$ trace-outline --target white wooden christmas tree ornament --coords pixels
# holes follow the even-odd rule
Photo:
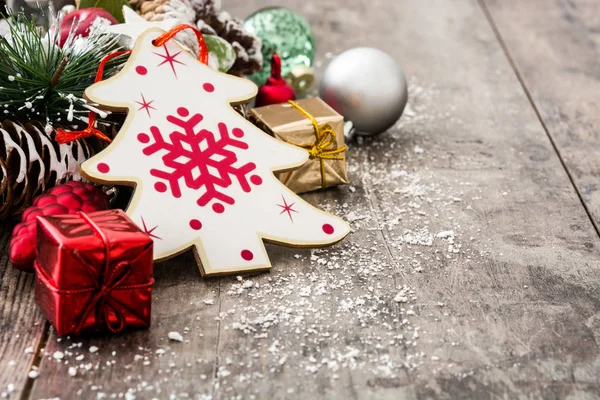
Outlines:
[[[230,104],[247,101],[257,94],[257,88],[251,81],[220,73],[203,64],[186,52],[173,39],[158,48],[152,42],[164,31],[154,28],[143,33],[138,39],[128,62],[120,73],[87,89],[86,96],[92,101],[111,109],[126,109],[128,114],[126,122],[112,143],[103,151],[82,165],[83,173],[91,180],[104,183],[135,184],[134,194],[126,213],[154,238],[155,260],[167,259],[193,246],[203,274],[211,275],[269,269],[271,265],[262,241],[298,247],[313,247],[329,245],[342,240],[350,231],[347,223],[310,205],[288,189],[272,173],[300,167],[309,158],[306,151],[270,137],[235,112]]]

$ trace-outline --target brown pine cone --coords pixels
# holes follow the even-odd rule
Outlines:
[[[168,19],[176,19],[180,23],[194,24],[196,20],[196,13],[189,0],[134,0],[129,2],[130,4],[136,12],[149,21],[160,21]]]
[[[235,63],[228,73],[236,75],[248,75],[258,71],[262,68],[261,40],[243,29],[243,21],[232,17],[229,13],[221,10],[220,1],[216,0],[130,0],[131,7],[148,21],[157,21],[174,18],[181,23],[195,23],[201,32],[205,34],[217,35],[228,41],[235,50],[237,58]],[[185,44],[191,47],[189,43]]]
[[[149,21],[155,21],[174,20],[173,26],[184,23],[194,25],[196,21],[196,13],[189,0],[132,0],[130,4],[136,12]],[[197,55],[199,50],[196,35],[189,31],[183,31],[177,34],[176,39],[190,50],[193,54]]]
[[[197,19],[203,20],[209,16],[216,15],[221,11],[221,0],[193,0],[192,5],[196,13]]]
[[[228,41],[233,47],[236,52],[237,59],[233,66],[227,73],[237,75],[249,75],[260,70],[263,62],[261,50],[262,44],[259,38],[245,31],[243,27],[243,21],[233,17],[226,11],[218,11],[214,4],[213,0],[196,0],[195,4],[201,3],[205,5],[200,9],[196,6],[198,20],[197,25],[202,33],[218,35]]]
[[[78,170],[79,165],[93,154],[93,150],[85,141],[81,141],[60,145],[54,140],[55,132],[47,133],[40,122],[21,123],[5,120],[0,122],[0,134],[2,138],[0,142],[0,220],[18,215],[31,204],[33,198],[37,195],[52,187],[69,180],[81,180]]]

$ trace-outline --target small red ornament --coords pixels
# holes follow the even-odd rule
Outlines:
[[[96,19],[101,18],[109,21],[113,25],[118,24],[118,21],[107,11],[101,8],[83,8],[71,12],[66,15],[61,23],[60,32],[60,48],[64,45],[69,35],[73,25],[78,24],[74,29],[75,36],[87,37],[93,24]]]
[[[89,212],[105,210],[109,207],[107,195],[98,187],[87,183],[72,181],[53,188],[35,199],[32,206],[26,209],[22,216],[21,222],[14,227],[13,234],[10,244],[9,257],[14,267],[27,272],[34,272],[34,263],[36,256],[36,217],[41,216],[46,216],[62,214],[73,214],[80,211]]]
[[[271,63],[271,75],[263,85],[259,88],[255,104],[258,107],[274,104],[284,103],[290,100],[295,100],[296,98],[294,90],[281,76],[281,58],[275,53],[272,58]]]

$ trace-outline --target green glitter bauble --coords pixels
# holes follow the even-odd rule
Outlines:
[[[248,77],[258,85],[262,85],[270,75],[270,61],[274,52],[278,53],[282,61],[282,75],[287,76],[295,66],[311,66],[315,56],[315,40],[309,23],[301,16],[289,9],[281,7],[273,7],[260,10],[248,17],[244,23],[245,30],[259,37],[262,41],[263,69]]]

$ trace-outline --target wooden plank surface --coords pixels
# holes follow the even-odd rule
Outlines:
[[[34,364],[44,332],[47,328],[45,321],[35,305],[33,292],[34,280],[32,275],[21,273],[11,266],[8,259],[8,251],[4,250],[0,257],[0,398],[19,398],[24,390],[28,390],[28,374]],[[0,248],[7,249],[11,231],[13,224],[6,221],[0,225]]]
[[[82,338],[59,338],[51,331],[44,348],[39,377],[33,383],[31,398],[196,398],[200,399],[269,398],[397,399],[402,398],[595,398],[600,396],[600,267],[599,239],[482,9],[476,1],[360,1],[235,1],[225,4],[229,12],[242,17],[264,5],[286,5],[306,15],[317,33],[319,65],[346,48],[362,45],[380,46],[398,59],[410,77],[410,106],[400,123],[386,135],[352,144],[348,161],[352,185],[304,196],[309,201],[348,219],[354,230],[346,240],[332,248],[315,251],[268,247],[274,267],[273,272],[242,278],[201,279],[190,253],[156,267],[152,328],[147,331]],[[31,287],[22,287],[1,309],[32,298]],[[13,334],[0,333],[2,344],[16,333],[28,332],[33,324],[8,324]],[[184,342],[168,341],[171,330],[183,334]],[[5,348],[0,360],[19,350]],[[3,280],[0,299],[8,298]],[[19,371],[19,387],[28,389]],[[37,312],[29,300],[27,313]],[[42,338],[41,332],[33,332],[31,337]]]
[[[179,399],[185,393],[210,396],[216,361],[218,322],[214,321],[218,315],[219,303],[218,298],[220,281],[216,280],[202,280],[192,254],[187,254],[155,267],[156,285],[153,294],[152,326],[150,330],[133,332],[112,337],[105,335],[61,338],[52,330],[46,347],[42,354],[40,376],[36,379],[31,398],[36,399],[58,397],[62,399],[81,398],[104,398],[130,396],[141,398],[168,398],[172,395]],[[173,331],[179,332],[186,339],[183,343],[169,341],[168,334]]]
[[[541,118],[569,170],[570,174],[598,229],[600,225],[600,148],[600,96],[600,2],[593,0],[554,0],[548,1],[538,0],[510,3],[497,0],[484,0],[489,12],[523,82],[527,88]]]
[[[337,316],[332,325],[322,320],[320,328],[330,337],[340,333],[343,343],[353,343],[362,367],[337,374],[347,379],[331,381],[331,371],[314,376],[314,384],[302,368],[286,369],[282,377],[287,385],[337,398],[399,398],[403,394],[413,397],[470,398],[504,397],[561,398],[571,395],[595,397],[599,396],[598,352],[600,281],[597,277],[599,260],[596,248],[599,242],[560,163],[480,7],[474,2],[345,2],[343,6],[333,1],[300,7],[309,18],[320,38],[322,55],[360,45],[376,45],[396,56],[412,78],[411,105],[413,116],[402,121],[400,129],[357,148],[352,182],[362,188],[346,199],[352,213],[368,215],[384,236],[366,239],[356,235],[349,239],[360,247],[376,239],[374,258],[345,274],[332,273],[331,282],[364,276],[364,269],[386,262],[377,259],[388,252],[394,260],[380,275],[311,303],[311,314],[319,315],[321,301]],[[408,329],[385,320],[386,305],[391,306],[404,284],[415,290],[415,317],[394,307],[391,315],[411,321]],[[378,314],[370,323],[360,319],[369,302],[345,312],[344,305],[380,284]],[[338,337],[313,358],[318,360],[341,345]],[[257,386],[258,398],[272,396],[271,385]],[[236,336],[220,337],[223,348],[236,342]],[[405,336],[390,345],[391,332]],[[419,337],[414,348],[411,335],[418,326]],[[231,391],[241,394],[246,386],[237,384]],[[395,278],[396,293],[389,287],[390,276]],[[432,235],[433,246],[419,246],[411,243],[427,243]],[[288,345],[285,354],[292,354],[297,345]],[[404,355],[398,358],[395,346],[403,347]],[[372,205],[371,213],[362,209],[366,203]],[[242,7],[249,13],[253,4]],[[372,226],[364,223],[361,232]]]

